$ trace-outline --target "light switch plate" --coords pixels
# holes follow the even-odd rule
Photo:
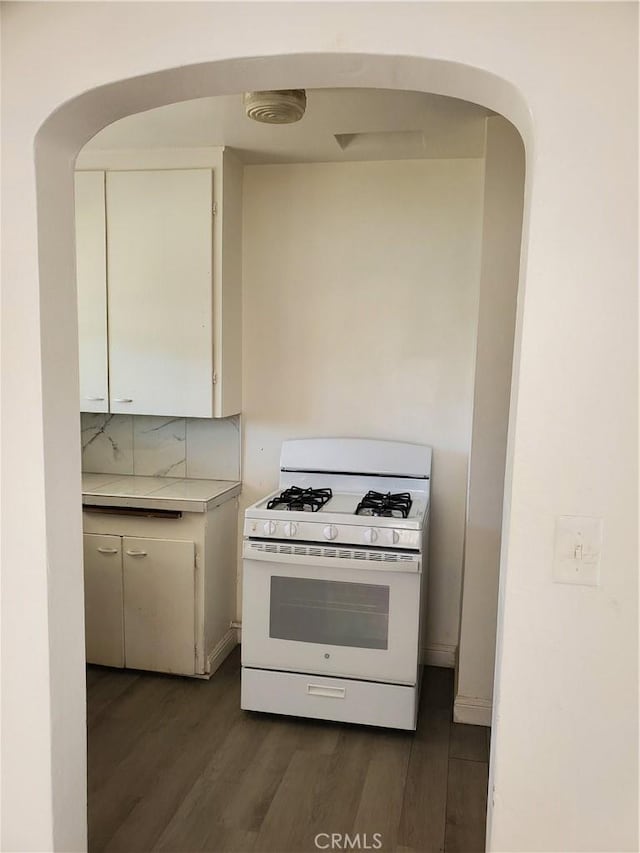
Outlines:
[[[570,516],[559,516],[556,518],[553,573],[554,582],[561,583],[597,586],[600,582],[600,562],[603,528],[602,518]]]

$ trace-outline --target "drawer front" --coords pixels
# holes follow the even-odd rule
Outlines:
[[[241,708],[249,710],[410,730],[416,729],[418,689],[413,687],[257,669],[242,667]]]

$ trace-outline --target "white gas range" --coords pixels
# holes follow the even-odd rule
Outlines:
[[[385,441],[333,438],[292,440],[282,443],[280,489],[246,509],[243,540],[242,709],[253,710],[415,730],[421,670],[419,657],[426,593],[431,448],[422,445]]]

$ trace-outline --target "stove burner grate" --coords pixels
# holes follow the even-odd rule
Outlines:
[[[332,490],[329,488],[313,489],[312,488],[302,489],[296,486],[292,486],[282,492],[279,496],[272,499],[267,503],[267,509],[275,509],[295,511],[305,511],[316,512],[328,502],[332,496]]]
[[[393,494],[389,492],[385,494],[374,491],[369,491],[358,504],[355,515],[407,518],[412,505],[412,501],[410,493],[397,493]]]

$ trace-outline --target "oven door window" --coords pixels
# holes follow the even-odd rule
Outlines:
[[[389,586],[354,583],[302,578],[272,576],[270,591],[270,637],[284,640],[371,649],[388,649],[389,602]]]

